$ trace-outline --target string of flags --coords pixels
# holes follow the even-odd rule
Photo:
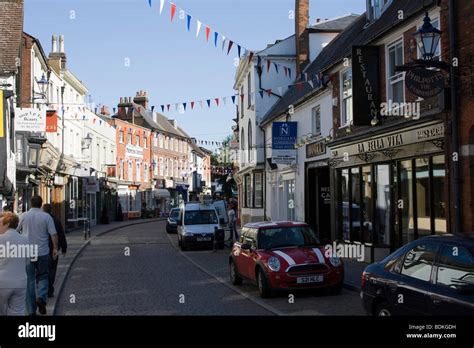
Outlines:
[[[179,111],[183,113],[190,110],[192,111],[198,108],[202,109],[206,107],[209,109],[212,107],[217,107],[228,105],[236,105],[236,101],[240,98],[243,104],[245,96],[255,98],[258,96],[262,99],[267,97],[271,97],[277,93],[278,96],[282,96],[286,89],[296,88],[298,90],[302,90],[305,84],[309,84],[312,89],[321,87],[333,79],[332,75],[302,73],[300,76],[300,81],[288,85],[284,87],[279,87],[268,89],[263,89],[258,92],[247,93],[243,94],[236,94],[219,97],[212,97],[201,100],[178,102],[158,105],[162,113],[174,111]],[[153,106],[151,108],[153,112],[157,106]]]
[[[170,18],[170,22],[173,22],[177,11],[178,11],[180,19],[186,19],[186,28],[188,32],[191,32],[191,25],[194,18],[196,30],[195,35],[197,39],[202,32],[204,32],[206,43],[213,42],[215,48],[221,47],[221,51],[225,52],[228,56],[232,50],[237,50],[237,55],[239,59],[244,56],[248,56],[249,62],[256,56],[258,60],[258,66],[261,66],[262,60],[266,60],[266,70],[268,73],[273,66],[277,74],[284,72],[285,76],[291,79],[292,77],[292,70],[290,68],[266,58],[263,58],[254,52],[226,36],[194,17],[183,9],[179,7],[175,4],[167,0],[159,0],[159,12],[160,16],[163,15],[165,4],[166,3],[169,10]],[[151,9],[153,5],[153,0],[148,0],[148,3]],[[221,43],[218,42],[220,38]]]
[[[207,140],[198,140],[196,139],[194,143],[197,145],[205,145],[218,146],[222,146],[222,142]]]

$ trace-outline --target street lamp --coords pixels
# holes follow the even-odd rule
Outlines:
[[[442,32],[436,28],[431,24],[431,20],[427,12],[426,13],[423,26],[419,30],[413,34],[417,42],[417,44],[422,54],[424,60],[433,60],[437,48],[439,43]]]
[[[89,132],[85,138],[84,138],[82,142],[83,146],[82,148],[83,150],[88,149],[90,148],[92,141],[93,140],[90,133]]]

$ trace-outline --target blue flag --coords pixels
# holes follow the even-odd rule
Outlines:
[[[230,98],[232,98],[233,104],[235,104],[236,96],[234,95]]]
[[[211,100],[209,99],[208,98],[207,102],[209,109],[210,107]]]
[[[190,31],[191,17],[192,16],[188,14],[187,17],[187,27],[188,31]]]
[[[148,0],[150,8],[152,5],[152,0]]]
[[[217,47],[218,36],[219,36],[218,32],[215,32],[214,35],[215,47]]]
[[[165,106],[163,105],[161,105],[162,112],[164,112],[164,110]]]

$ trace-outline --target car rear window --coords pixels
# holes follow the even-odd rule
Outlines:
[[[171,210],[170,215],[171,218],[176,219],[179,217],[179,211],[178,209],[176,210]]]
[[[408,251],[405,255],[402,267],[401,274],[410,277],[425,281],[430,281],[433,266],[436,256],[438,248],[438,245],[431,243],[424,243],[416,246]]]

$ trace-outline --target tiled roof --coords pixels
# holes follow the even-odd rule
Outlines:
[[[350,57],[353,45],[367,45],[375,40],[412,16],[417,14],[422,10],[435,4],[437,0],[397,0],[390,5],[380,18],[369,25],[365,13],[361,15],[348,27],[326,46],[312,63],[304,70],[311,75],[327,70],[339,62],[345,57]],[[302,88],[291,87],[280,100],[276,102],[263,118],[261,124],[267,123],[286,112],[289,105],[296,105],[307,97],[311,92],[315,91],[308,83],[304,83]],[[405,20],[400,20],[398,16],[401,9],[405,15]]]
[[[11,74],[16,72],[16,60],[19,56],[21,39],[23,28],[23,0],[0,0],[0,74]]]

